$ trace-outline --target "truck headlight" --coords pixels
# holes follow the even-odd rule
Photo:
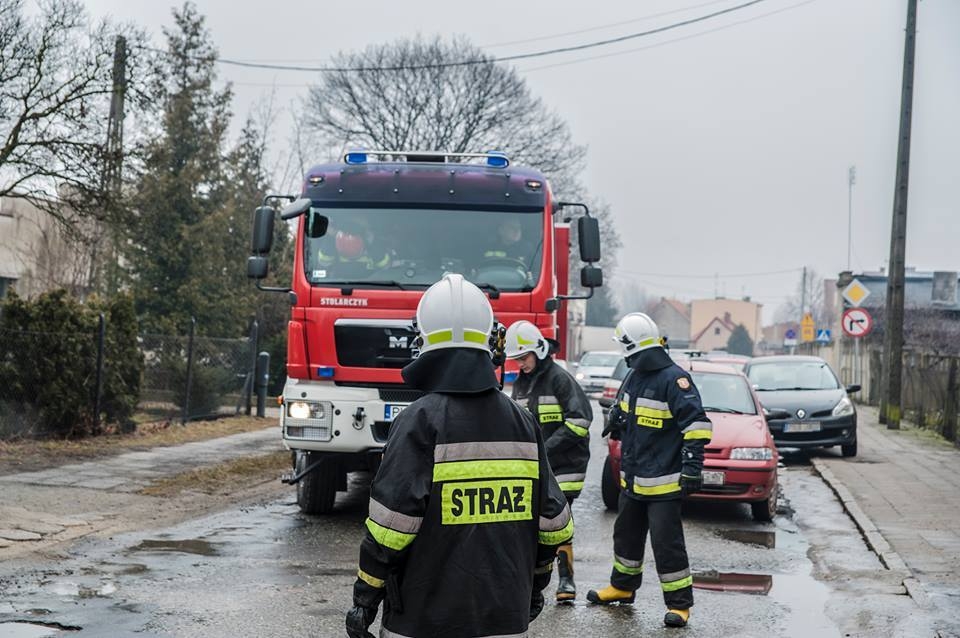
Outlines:
[[[735,460],[771,460],[773,457],[773,453],[770,448],[742,447],[740,448],[732,448],[730,455],[730,459]]]
[[[835,406],[832,411],[832,416],[845,416],[852,415],[855,410],[852,401],[845,395]]]
[[[290,418],[297,419],[324,419],[324,407],[322,403],[302,401],[292,401],[287,404],[287,414]]]

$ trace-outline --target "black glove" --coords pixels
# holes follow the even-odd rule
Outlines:
[[[347,612],[346,619],[346,627],[348,638],[376,638],[367,630],[375,619],[379,608],[374,608],[356,605]]]
[[[681,474],[679,482],[682,498],[699,491],[702,487],[702,479],[700,474],[693,475]]]
[[[530,606],[529,621],[531,622],[538,617],[543,609],[545,602],[542,591],[537,590],[532,593]]]
[[[626,415],[617,405],[609,411],[607,421],[601,435],[603,436],[610,435],[611,439],[616,440],[620,440],[620,433],[626,424],[627,420]]]

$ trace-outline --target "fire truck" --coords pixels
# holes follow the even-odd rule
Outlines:
[[[416,356],[414,318],[421,294],[447,272],[460,273],[487,293],[497,321],[504,326],[523,319],[531,321],[548,337],[560,342],[559,359],[565,358],[567,300],[588,298],[601,283],[599,225],[584,204],[555,201],[545,176],[535,170],[514,166],[505,154],[384,151],[350,151],[339,162],[314,166],[306,174],[300,195],[268,196],[255,212],[252,247],[246,271],[261,290],[288,293],[291,304],[287,346],[286,381],[281,399],[280,426],[284,445],[292,451],[293,469],[283,480],[297,485],[297,504],[304,513],[321,514],[332,511],[337,491],[346,491],[348,471],[376,470],[394,417],[422,393],[404,385],[400,370]],[[295,251],[291,287],[265,286],[278,200],[290,201],[279,211],[281,220],[296,220]],[[571,224],[574,214],[581,262],[580,282],[587,295],[567,295]],[[516,366],[508,361],[500,376],[507,387],[517,376]]]

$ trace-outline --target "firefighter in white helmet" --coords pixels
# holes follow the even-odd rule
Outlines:
[[[550,354],[552,343],[546,339],[535,325],[527,321],[518,321],[509,327],[506,334],[505,355],[519,363],[520,374],[513,387],[512,397],[531,411],[541,426],[550,465],[570,505],[583,488],[589,456],[589,427],[593,416],[589,400],[580,386],[568,372],[554,362]],[[576,591],[574,579],[572,543],[559,547],[557,557],[559,582],[555,597],[558,602],[569,602],[575,599]]]
[[[614,340],[618,342],[631,369],[624,381],[619,402],[611,411],[606,431],[620,438],[622,454],[619,509],[614,529],[614,557],[610,585],[602,590],[588,592],[588,601],[598,604],[632,603],[642,578],[646,538],[649,531],[661,588],[666,606],[665,625],[673,627],[686,626],[693,603],[692,580],[684,540],[681,516],[681,498],[700,489],[705,444],[711,440],[712,426],[703,409],[699,393],[688,373],[674,363],[664,349],[656,323],[644,313],[629,313],[615,327]]]
[[[421,355],[401,371],[408,385],[427,393],[402,411],[391,425],[382,463],[372,484],[365,535],[360,548],[358,577],[354,585],[353,606],[345,618],[349,638],[373,638],[369,630],[383,601],[382,636],[459,636],[526,635],[529,623],[543,608],[542,590],[549,582],[556,548],[572,539],[573,523],[568,504],[548,465],[540,429],[528,413],[501,392],[491,356],[494,321],[490,304],[482,291],[458,274],[448,274],[424,293],[416,313]]]

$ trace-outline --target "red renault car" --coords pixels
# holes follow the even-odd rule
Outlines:
[[[765,419],[762,408],[747,379],[742,373],[727,365],[692,359],[677,361],[679,365],[690,373],[701,395],[703,406],[713,425],[713,439],[706,445],[702,490],[690,496],[690,500],[749,502],[755,521],[771,521],[776,513],[778,490],[777,468],[779,456]],[[617,510],[620,476],[620,441],[608,439],[608,455],[604,467],[602,486],[603,500],[608,509]]]

